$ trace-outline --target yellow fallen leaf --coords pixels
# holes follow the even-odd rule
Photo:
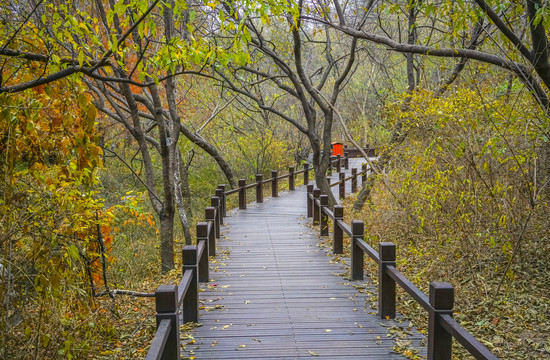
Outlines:
[[[308,353],[313,356],[320,356],[320,354],[315,352],[311,351],[308,350]]]

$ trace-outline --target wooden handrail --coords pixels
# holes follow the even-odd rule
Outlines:
[[[449,333],[465,348],[477,359],[490,360],[498,360],[498,358],[483,345],[465,329],[459,324],[449,315],[443,314],[445,315],[441,315],[439,320],[443,328]]]
[[[381,318],[394,318],[396,297],[395,292],[396,283],[423,308],[429,313],[428,352],[428,360],[451,360],[452,338],[456,339],[476,360],[499,360],[496,356],[465,329],[452,318],[454,299],[454,288],[448,282],[430,282],[430,296],[428,297],[395,267],[395,245],[391,243],[380,243],[380,251],[378,252],[365,242],[363,236],[363,222],[354,220],[350,228],[343,220],[343,206],[337,206],[332,210],[323,203],[319,190],[310,186],[307,193],[308,217],[313,217],[313,224],[320,224],[320,235],[328,235],[324,218],[329,218],[333,220],[333,248],[335,254],[342,253],[342,237],[344,233],[351,238],[351,280],[363,279],[363,255],[367,253],[368,257],[379,265],[379,314]],[[344,185],[347,180],[356,181],[360,175],[365,182],[368,168],[364,167],[360,174],[353,170],[353,175],[338,182],[329,186]]]
[[[308,163],[304,163],[304,169],[298,170],[294,167],[289,167],[289,173],[282,175],[278,175],[278,172],[272,170],[272,176],[267,179],[263,179],[263,176],[257,177],[262,174],[256,174],[256,182],[249,184],[244,184],[241,182],[237,188],[229,190],[223,192],[224,199],[223,201],[225,204],[225,198],[230,195],[240,193],[239,206],[240,209],[246,209],[246,195],[242,192],[251,189],[256,188],[256,200],[259,200],[260,192],[259,185],[271,183],[272,184],[272,197],[278,197],[278,181],[289,178],[289,190],[294,190],[294,183],[290,180],[291,174],[294,178],[300,174],[304,174],[304,185],[308,185],[309,181],[309,172],[311,169]],[[331,157],[329,169],[331,168],[334,163],[346,162],[349,159],[346,157]],[[338,182],[329,186],[335,186],[339,184]],[[355,176],[356,177],[364,173],[362,172]],[[347,180],[351,179],[353,176],[347,179]],[[240,181],[244,181],[244,179],[240,179]],[[263,198],[263,190],[262,192],[262,200]]]
[[[217,206],[207,208],[205,212],[211,218],[206,222],[197,223],[197,246],[187,245],[182,248],[182,277],[178,285],[160,285],[155,293],[157,315],[157,331],[146,357],[147,360],[175,360],[180,358],[180,340],[179,336],[180,320],[180,310],[183,309],[183,322],[198,322],[198,311],[199,306],[198,295],[199,291],[198,282],[208,282],[209,278],[208,273],[209,268],[208,259],[209,254],[215,256],[215,248],[216,230],[219,225],[219,218],[217,214],[222,214],[221,204],[217,201],[213,201]],[[210,246],[213,246],[213,255],[211,251]]]
[[[153,340],[149,351],[145,359],[146,360],[161,360],[169,336],[171,331],[172,325],[170,319],[161,320],[158,326],[157,331]]]

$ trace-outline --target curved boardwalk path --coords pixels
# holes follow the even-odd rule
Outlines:
[[[365,306],[364,283],[350,282],[341,275],[347,271],[342,264],[332,262],[330,255],[319,245],[318,235],[307,224],[311,223],[306,217],[306,188],[302,187],[295,191],[282,194],[277,198],[266,198],[263,204],[249,204],[247,210],[233,210],[225,220],[222,238],[219,243],[217,260],[211,264],[211,281],[199,295],[204,307],[199,314],[202,326],[190,332],[196,343],[186,345],[184,356],[200,359],[310,359],[315,357],[335,359],[405,359],[392,351],[393,341],[387,334],[388,328],[401,325],[397,322],[379,319],[376,311]],[[421,336],[405,331],[417,346]]]

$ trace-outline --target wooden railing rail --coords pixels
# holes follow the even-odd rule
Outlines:
[[[345,233],[350,239],[350,279],[355,280],[364,280],[364,253],[379,266],[378,306],[380,318],[395,318],[396,312],[396,283],[428,312],[428,360],[450,360],[452,352],[452,338],[456,339],[469,353],[479,360],[498,360],[496,356],[452,318],[454,302],[454,288],[449,282],[431,282],[428,297],[400,272],[396,268],[396,245],[390,242],[380,242],[378,252],[364,241],[364,222],[354,219],[349,226],[343,222],[344,211],[342,206],[335,205],[333,210],[329,209],[327,195],[322,195],[320,190],[308,184],[307,191],[307,215],[313,220],[313,225],[319,225],[320,236],[329,236],[328,218],[333,221],[332,235],[333,239],[333,254],[343,254],[343,237]],[[363,166],[361,174],[352,170],[352,176],[345,178],[344,172],[339,174],[340,181],[330,185],[345,188],[345,182],[349,180],[357,181],[358,176],[362,174],[362,180],[366,182],[367,167]]]
[[[247,196],[246,191],[250,189],[256,189],[256,203],[263,203],[264,194],[263,185],[271,183],[271,197],[278,197],[279,187],[280,180],[289,179],[289,191],[295,191],[295,182],[298,175],[303,174],[303,181],[304,185],[309,185],[309,173],[311,169],[308,163],[305,163],[302,170],[296,171],[296,167],[292,166],[288,168],[288,173],[280,176],[277,171],[273,170],[270,178],[264,179],[262,174],[255,174],[255,183],[246,184],[246,179],[239,179],[237,188],[225,191],[225,185],[219,185],[218,189],[221,191],[215,195],[220,197],[220,201],[223,207],[223,216],[226,216],[227,206],[227,196],[239,193],[239,209],[246,209],[247,205]],[[331,156],[329,169],[336,167],[339,172],[342,165],[348,170],[348,158],[343,158],[339,156]]]

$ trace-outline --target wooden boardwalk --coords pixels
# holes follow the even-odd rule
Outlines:
[[[365,305],[365,293],[376,290],[361,282],[350,282],[342,275],[348,271],[342,263],[331,261],[331,254],[319,244],[318,232],[309,227],[310,222],[306,217],[306,189],[302,187],[295,191],[282,194],[277,198],[266,198],[263,204],[250,204],[246,210],[233,210],[225,220],[222,238],[219,242],[217,260],[211,264],[211,281],[199,295],[204,307],[200,312],[200,326],[189,333],[193,338],[184,339],[184,358],[209,359],[303,359],[315,357],[337,359],[405,359],[393,351],[394,341],[388,334],[388,329],[394,327],[417,347],[422,336],[405,329],[397,329],[403,325],[391,320],[380,320],[376,311]]]

